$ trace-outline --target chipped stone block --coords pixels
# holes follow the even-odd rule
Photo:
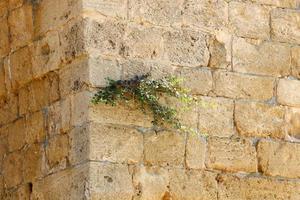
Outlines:
[[[280,79],[278,84],[277,93],[278,102],[283,105],[293,106],[300,107],[300,81],[296,80],[282,79]]]

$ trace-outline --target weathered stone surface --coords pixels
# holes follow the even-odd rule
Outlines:
[[[36,179],[42,177],[43,173],[44,168],[45,170],[45,165],[43,165],[43,162],[45,162],[44,153],[43,149],[41,144],[35,144],[30,146],[29,147],[29,148],[25,150],[24,156],[23,171],[24,181],[27,182],[32,182]],[[56,150],[59,151],[59,149]]]
[[[170,193],[171,199],[176,200],[187,200],[191,199],[200,200],[216,200],[218,195],[217,186],[217,182],[215,179],[216,175],[214,173],[202,171],[195,170],[173,169],[170,172]]]
[[[23,184],[18,187],[18,188],[6,191],[3,197],[3,199],[8,200],[14,200],[19,199],[26,200],[30,200],[31,190],[31,185],[29,184]]]
[[[234,101],[221,98],[215,98],[203,97],[199,99],[198,111],[199,109],[199,120],[198,124],[200,133],[203,133],[212,136],[228,137],[234,134],[234,131],[233,126],[234,128],[233,119],[233,102]]]
[[[8,18],[8,23],[10,27],[11,48],[14,49],[27,45],[32,39],[33,37],[33,23],[32,6],[29,4],[25,4],[25,5],[10,12],[10,14]]]
[[[237,128],[240,135],[245,136],[280,138],[285,138],[285,108],[281,106],[273,106],[266,104],[262,103],[248,102],[237,102],[235,108],[235,123]]]
[[[288,107],[286,114],[287,131],[288,135],[297,139],[300,139],[300,108],[296,108],[290,107],[289,109]]]
[[[241,98],[246,99],[267,100],[273,98],[274,79],[269,77],[254,76],[222,71],[219,71],[214,74],[214,76],[216,83],[215,87],[215,91],[217,95],[223,96],[231,98],[236,98],[240,99]]]
[[[299,183],[291,181],[291,182],[281,180],[261,178],[259,177],[248,177],[242,178],[235,176],[225,175],[221,175],[217,177],[219,184],[219,198],[226,200],[235,200],[260,199],[277,200],[282,199],[294,200],[299,199],[300,195],[299,191],[300,187]]]
[[[7,16],[8,12],[8,0],[2,0],[0,3],[0,18],[2,18],[3,16],[3,18]]]
[[[295,106],[300,107],[300,81],[296,80],[282,79],[280,79],[278,84],[277,93],[278,102],[283,105]]]
[[[292,43],[300,44],[300,26],[299,28],[300,20],[300,11],[298,10],[290,10],[278,9],[274,9],[271,13],[271,30],[272,38],[277,41]]]
[[[196,67],[199,66],[207,66],[209,61],[209,51],[206,42],[207,38],[206,35],[200,32],[185,30],[181,31],[175,31],[167,32],[163,35],[164,39],[164,49],[165,53],[164,57],[174,64],[179,65]]]
[[[23,179],[22,172],[23,159],[22,154],[21,154],[18,152],[13,152],[15,153],[11,153],[6,156],[3,163],[3,171],[2,173],[4,177],[4,181],[5,185],[6,188],[10,188],[15,186],[21,183]]]
[[[291,54],[292,70],[292,75],[297,78],[300,79],[300,47],[293,47],[291,50]]]
[[[257,168],[256,151],[250,140],[238,138],[234,139],[209,138],[208,143],[208,151],[207,149],[208,154],[206,162],[206,166],[211,169],[215,169],[230,172],[241,172],[239,171],[248,172],[257,172]]]
[[[45,118],[43,114],[43,112],[39,111],[41,112],[36,112],[32,114],[26,116],[26,133],[25,140],[27,144],[37,143],[42,142],[45,140],[46,136],[46,127]]]
[[[168,170],[164,169],[165,168],[153,167],[149,167],[141,166],[134,170],[133,179],[133,185],[135,189],[135,195],[133,199],[136,200],[149,199],[164,199],[164,198],[168,193],[169,179],[169,175]]]
[[[90,137],[89,135],[90,143],[90,159],[92,160],[107,161],[121,163],[141,163],[143,156],[143,135],[136,130],[131,128],[124,128],[115,126],[105,126],[100,124],[92,123],[90,127]]]
[[[246,2],[230,2],[229,5],[229,21],[232,27],[238,36],[246,37],[263,39],[267,39],[270,37],[269,16],[270,8],[261,5],[248,3]]]
[[[251,1],[267,5],[270,5],[278,7],[291,8],[296,8],[299,4],[300,3],[296,0],[251,0]]]
[[[20,118],[22,119],[19,119],[13,123],[9,125],[8,126],[8,143],[9,151],[11,151],[20,150],[26,143],[26,141],[24,139],[26,135],[25,123],[25,119],[24,118]]]
[[[289,75],[290,71],[290,50],[289,46],[283,44],[270,42],[262,42],[258,40],[245,39],[241,38],[235,38],[233,41],[233,69],[238,72],[256,74],[265,75],[284,76]]]
[[[4,65],[4,61],[0,59],[0,97],[5,96],[7,91],[6,88],[5,81],[6,83],[5,78],[5,72]]]
[[[136,76],[141,76],[151,72],[151,65],[146,65],[142,60],[138,59],[121,59],[123,60],[118,60],[119,65],[122,70],[121,79],[125,80],[134,78]]]
[[[8,54],[10,49],[9,36],[9,30],[8,23],[6,18],[0,18],[0,28],[1,26],[0,33],[0,57],[2,57]],[[0,6],[0,14],[1,12],[1,4]]]
[[[78,93],[71,96],[71,126],[79,126],[83,124],[89,120],[90,109],[89,107],[91,103],[91,97],[92,97],[90,93],[86,91],[85,91]]]
[[[89,190],[91,199],[99,199],[112,200],[116,199],[125,200],[131,200],[134,192],[134,189],[132,183],[132,177],[128,170],[128,166],[126,165],[115,164],[107,163],[100,163],[92,162],[90,165],[89,186]]]
[[[182,14],[181,12],[184,1],[185,0],[178,0],[174,1],[168,0],[167,1],[163,0],[158,0],[154,1],[150,0],[132,0],[130,1],[129,2],[129,17],[131,20],[152,23],[158,25],[164,26],[168,26],[172,25],[173,26],[180,25],[181,20],[182,18]]]
[[[263,140],[258,143],[258,152],[259,168],[265,175],[274,176],[280,176],[292,178],[300,178],[300,168],[299,170],[300,162],[299,158],[300,154],[300,145],[295,143],[277,142],[267,141]]]
[[[161,132],[157,134],[155,133],[146,133],[144,139],[144,153],[145,163],[148,164],[152,165],[169,166],[183,166],[185,149],[185,134],[179,133],[165,132]]]
[[[213,31],[221,29],[227,25],[228,21],[228,4],[227,2],[223,0],[217,1],[195,0],[186,0],[188,1],[184,1],[183,18],[183,23],[186,24],[190,25],[194,27],[208,31]]]
[[[185,161],[186,165],[187,168],[192,169],[200,169],[204,168],[206,153],[206,147],[207,145],[205,140],[201,135],[189,134],[187,137]]]
[[[18,98],[16,95],[12,94],[11,94],[4,98],[0,98],[0,123],[1,125],[6,124],[16,119],[18,115]]]
[[[8,0],[8,5],[10,10],[11,8],[11,10],[19,7],[23,5],[24,0]]]

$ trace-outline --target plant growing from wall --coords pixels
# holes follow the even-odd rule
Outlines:
[[[198,100],[196,98],[189,94],[189,90],[181,86],[183,80],[174,76],[170,76],[155,80],[151,78],[150,74],[140,76],[136,76],[129,80],[118,80],[116,81],[108,78],[108,87],[102,88],[93,96],[92,101],[95,104],[104,103],[113,106],[117,105],[118,102],[123,101],[128,102],[132,100],[138,104],[140,109],[146,114],[152,113],[153,119],[152,123],[155,127],[168,128],[174,128],[178,130],[189,132],[194,132],[196,131],[183,125],[181,121],[179,120],[178,115],[179,110],[166,104],[162,103],[162,99],[166,97],[176,98],[181,103],[180,107],[185,109],[189,107]]]

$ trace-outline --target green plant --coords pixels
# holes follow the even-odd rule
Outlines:
[[[119,80],[117,81],[107,78],[108,82],[108,86],[99,90],[92,99],[93,104],[103,103],[115,106],[119,101],[123,101],[127,102],[131,100],[138,103],[140,109],[146,113],[150,112],[153,115],[153,119],[152,123],[154,126],[166,128],[173,128],[189,132],[194,130],[183,125],[180,121],[178,117],[178,110],[173,107],[167,105],[162,103],[162,98],[169,97],[175,98],[179,100],[182,105],[180,107],[185,109],[198,100],[196,98],[189,94],[189,90],[181,87],[182,79],[172,76],[165,77],[157,80],[151,78],[150,74],[145,74],[147,75],[137,76],[132,79],[128,80]]]

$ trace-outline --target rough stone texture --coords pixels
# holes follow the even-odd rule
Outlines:
[[[205,139],[198,135],[193,134],[189,134],[187,137],[186,150],[186,158],[185,163],[186,161],[186,167],[190,169],[203,169],[205,166],[205,161],[206,149],[207,145]]]
[[[300,108],[289,108],[286,113],[286,117],[287,129],[288,134],[292,137],[297,138],[295,139],[300,139]]]
[[[280,79],[278,85],[277,92],[278,98],[278,102],[283,105],[295,106],[300,107],[300,81],[296,80],[282,79]]]
[[[300,47],[295,47],[290,51],[292,51],[291,54],[292,70],[292,75],[297,78],[300,79]]]
[[[299,2],[296,0],[251,0],[251,1],[267,5],[270,5],[278,7],[289,8],[297,8],[295,7],[299,6]]]
[[[233,42],[233,69],[238,72],[256,74],[266,75],[283,76],[287,76],[290,72],[290,50],[289,46],[282,44],[278,43],[266,42],[262,42],[258,40],[245,39],[241,38],[235,38]]]
[[[7,55],[10,49],[9,36],[9,28],[8,23],[6,18],[0,18],[0,27],[1,25],[0,34],[0,57]],[[0,12],[1,14],[1,9]],[[0,6],[1,8],[1,4]]]
[[[13,152],[15,153],[11,153],[6,156],[3,162],[3,169],[4,181],[5,187],[10,188],[16,186],[21,183],[23,179],[22,172],[23,159],[22,154],[21,154],[17,152]]]
[[[298,144],[280,142],[264,141],[264,140],[259,142],[258,147],[258,152],[259,170],[263,172],[265,175],[272,176],[279,176],[293,178],[300,178],[300,171],[299,167],[300,163],[299,159],[300,153],[300,145]]]
[[[269,16],[270,8],[256,4],[247,3],[241,2],[230,2],[229,5],[229,21],[233,29],[238,36],[253,38],[267,39],[270,37],[269,32],[270,32],[269,21]]]
[[[242,139],[238,138],[230,140],[231,139],[210,138],[208,141],[208,151],[207,149],[208,154],[206,164],[208,168],[232,172],[237,172],[241,171],[246,172],[257,172],[257,166],[256,153],[255,148],[250,141],[246,139]]]
[[[235,123],[237,128],[240,135],[245,136],[263,137],[280,138],[285,138],[285,111],[284,107],[280,106],[271,106],[267,104],[250,102],[237,102],[235,108]]]

